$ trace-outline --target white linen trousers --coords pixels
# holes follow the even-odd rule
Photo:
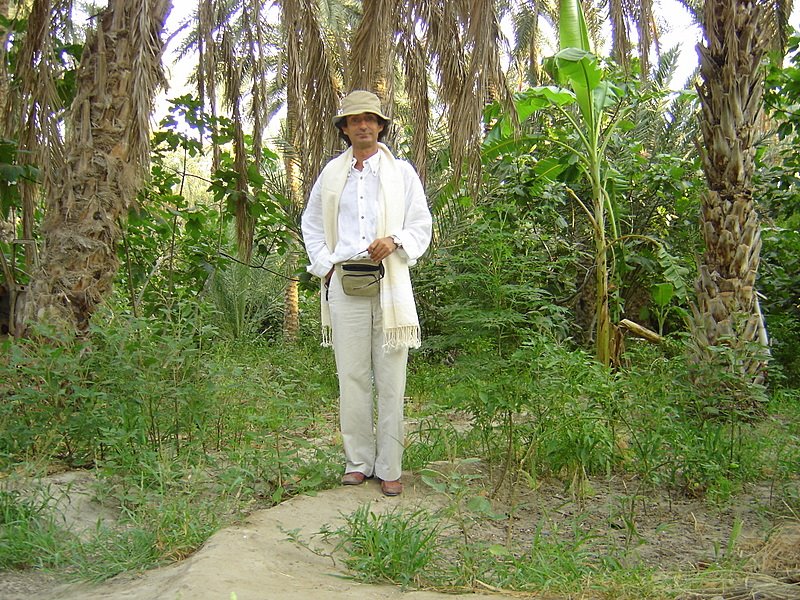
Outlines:
[[[327,292],[331,318],[332,338],[340,391],[340,424],[346,461],[346,472],[360,472],[369,477],[374,475],[382,480],[389,481],[400,479],[404,446],[403,421],[403,408],[406,380],[407,348],[384,348],[384,339],[380,295],[370,298],[345,295],[335,272],[331,278]]]

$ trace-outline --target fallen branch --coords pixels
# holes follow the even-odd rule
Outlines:
[[[661,343],[663,339],[661,335],[647,328],[627,319],[622,319],[619,324],[636,336],[643,338],[653,343],[657,344]]]

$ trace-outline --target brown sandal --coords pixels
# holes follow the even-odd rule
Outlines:
[[[403,490],[403,485],[398,479],[393,481],[381,481],[381,489],[382,493],[386,496],[397,496],[401,494]]]
[[[341,482],[344,485],[358,485],[362,484],[366,480],[366,476],[360,472],[348,472],[342,477]]]

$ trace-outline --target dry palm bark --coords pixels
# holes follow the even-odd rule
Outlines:
[[[97,29],[86,42],[78,74],[77,93],[67,118],[64,167],[57,173],[46,191],[46,214],[43,226],[44,242],[41,265],[32,278],[25,314],[26,321],[44,321],[69,329],[86,330],[93,310],[109,293],[118,267],[116,247],[120,232],[118,224],[132,203],[149,165],[149,126],[155,92],[163,83],[161,60],[163,45],[161,37],[166,17],[172,5],[170,0],[110,0],[107,8],[97,16]]]
[[[699,362],[713,360],[714,348],[732,349],[737,372],[747,382],[761,382],[766,361],[758,343],[763,337],[763,322],[758,308],[756,285],[761,245],[759,219],[753,198],[752,177],[754,168],[755,140],[762,112],[763,75],[760,67],[769,39],[765,36],[762,7],[755,0],[706,0],[704,23],[706,45],[698,45],[702,82],[698,87],[702,110],[700,121],[703,138],[702,156],[708,187],[702,201],[701,223],[706,249],[699,266],[699,275],[695,283],[698,304],[694,306],[693,333],[697,345]]]

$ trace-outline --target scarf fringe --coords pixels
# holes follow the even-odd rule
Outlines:
[[[420,327],[414,326],[406,326],[389,330],[385,332],[385,338],[384,349],[392,350],[402,348],[415,349],[421,347],[421,332]],[[332,348],[332,329],[329,325],[322,328],[322,337],[321,346],[327,348]]]
[[[389,329],[384,332],[385,343],[383,347],[386,349],[413,348],[419,348],[421,344],[421,332],[420,327],[411,325]]]

